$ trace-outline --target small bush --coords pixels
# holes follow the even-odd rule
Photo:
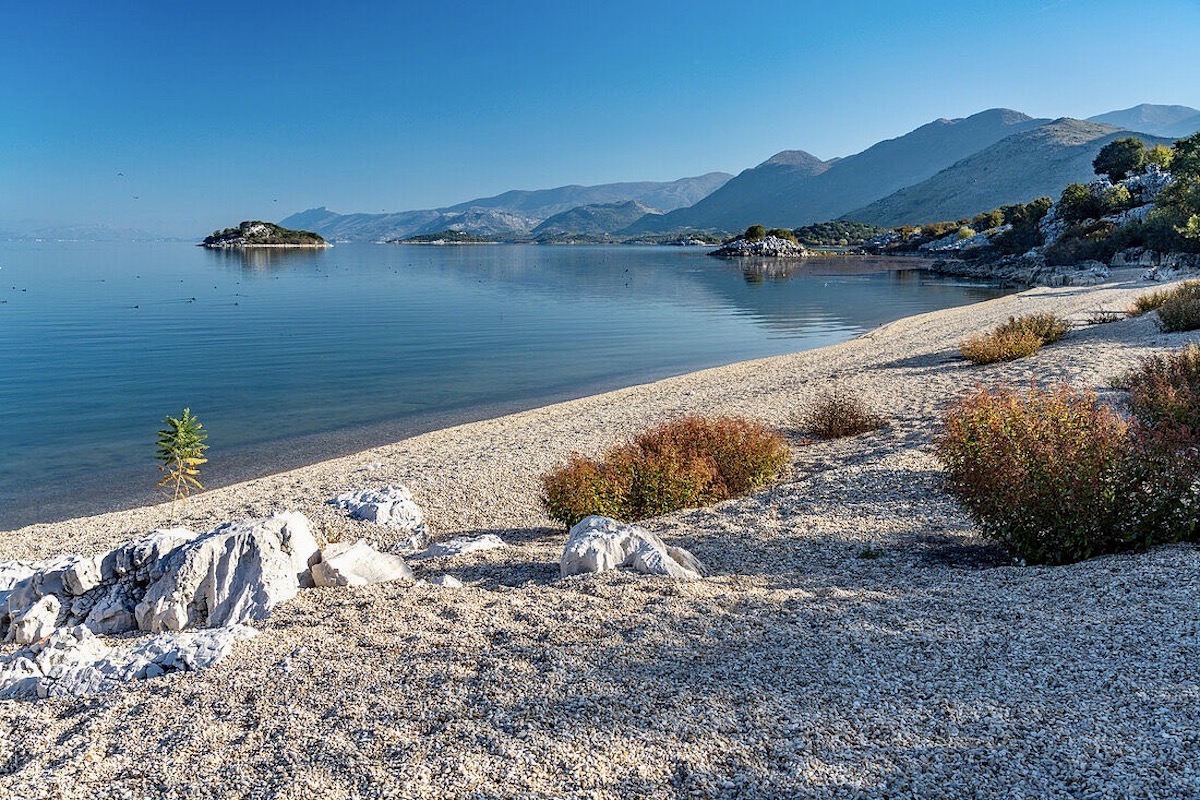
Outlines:
[[[1012,554],[1030,563],[1063,564],[1130,547],[1129,535],[1122,523],[1128,428],[1122,417],[1110,408],[1098,404],[1094,392],[1079,393],[1064,384],[1054,388],[978,390],[952,407],[946,415],[944,432],[936,442],[936,453],[947,468],[949,490],[968,508],[984,535],[998,542]]]
[[[1033,354],[1043,345],[1057,341],[1072,327],[1069,321],[1052,314],[1043,313],[1011,317],[988,334],[974,336],[961,343],[960,350],[964,358],[976,364],[985,364],[1013,360]]]
[[[1035,333],[1027,331],[1020,332],[979,334],[960,343],[960,352],[965,359],[978,365],[1010,361],[1031,355],[1041,349],[1042,341]]]
[[[1140,316],[1146,313],[1157,310],[1167,299],[1172,294],[1173,290],[1158,289],[1136,297],[1128,311],[1130,316]]]
[[[996,328],[996,333],[1004,334],[1009,333],[1031,332],[1039,338],[1043,344],[1049,344],[1057,341],[1070,331],[1072,326],[1070,321],[1050,313],[1040,313],[1012,317],[1006,322]]]
[[[1122,378],[1122,382],[1129,391],[1129,404],[1134,420],[1127,480],[1131,488],[1127,502],[1131,528],[1135,529],[1139,545],[1146,546],[1159,542],[1197,539],[1197,512],[1200,507],[1200,346],[1193,344],[1173,353],[1143,358],[1137,368]]]
[[[203,455],[209,446],[204,443],[208,435],[199,419],[192,415],[189,408],[184,408],[180,418],[167,416],[164,421],[166,427],[157,433],[157,450],[156,459],[159,463],[159,469],[165,474],[156,486],[163,488],[172,499],[172,515],[178,502],[185,505],[193,489],[204,490],[199,478],[200,466],[208,462]]]
[[[828,439],[852,436],[886,427],[887,421],[881,416],[871,411],[859,397],[839,389],[823,391],[806,406],[797,413],[795,421],[798,427],[815,438]]]
[[[788,460],[788,451],[781,437],[759,423],[739,418],[690,416],[676,419],[642,433],[631,441],[610,447],[598,461],[573,453],[567,464],[543,476],[542,503],[550,517],[570,527],[588,515],[600,514],[625,521],[644,519],[679,509],[717,502],[751,491],[776,476]]]
[[[1130,391],[1129,402],[1132,413],[1140,421],[1150,427],[1187,427],[1200,434],[1200,345],[1193,343],[1174,353],[1142,358],[1138,368],[1127,375],[1121,382]]]
[[[1159,327],[1165,332],[1179,332],[1200,329],[1200,282],[1187,282],[1167,292],[1157,309]]]

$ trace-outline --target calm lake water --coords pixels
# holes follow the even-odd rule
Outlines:
[[[831,344],[902,316],[983,300],[1000,292],[987,286],[841,259],[818,262],[788,276],[766,277],[689,248],[500,246],[436,247],[354,244],[321,251],[212,252],[184,243],[0,243],[0,529],[157,500],[154,438],[164,416],[191,406],[211,435],[204,481],[209,488],[394,440],[417,432],[707,367]]]

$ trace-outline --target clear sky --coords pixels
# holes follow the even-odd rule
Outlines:
[[[197,236],[250,217],[274,220],[319,204],[344,213],[438,207],[511,189],[633,180],[667,180],[719,170],[735,173],[786,149],[803,149],[823,158],[851,154],[940,117],[962,117],[990,107],[1009,107],[1038,117],[1085,117],[1146,102],[1200,106],[1200,1],[1008,0],[1001,2],[856,2],[657,0],[423,2],[348,0],[344,3],[111,0],[4,1],[0,33],[0,232],[42,225],[97,223],[142,228],[159,234]]]

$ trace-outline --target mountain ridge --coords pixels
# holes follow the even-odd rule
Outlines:
[[[772,227],[791,227],[832,219],[931,175],[1015,131],[1045,123],[1011,109],[989,109],[962,119],[937,119],[903,135],[876,143],[862,152],[816,166],[808,162],[801,168],[785,172],[771,162],[782,153],[742,173],[693,206],[632,226],[630,232],[716,227],[734,231],[756,222]]]
[[[428,209],[376,214],[338,214],[323,206],[295,213],[279,221],[285,227],[301,227],[335,240],[375,240],[404,237],[447,230],[462,230],[490,234],[504,231],[521,236],[528,235],[538,224],[555,215],[581,206],[638,201],[654,209],[670,210],[694,203],[733,177],[722,172],[710,172],[702,175],[665,182],[624,182],[586,186],[576,184],[540,190],[514,190],[437,209]],[[472,227],[474,221],[486,220],[482,228]],[[498,223],[505,218],[512,224],[507,229]]]
[[[1132,135],[1141,138],[1148,145],[1169,144],[1171,140],[1092,121],[1061,118],[1031,130],[1016,133],[952,165],[929,178],[846,214],[842,218],[886,227],[963,218],[1007,204],[1025,202],[1044,195],[1056,199],[1068,183],[1087,183],[1096,178],[1091,162],[1103,146],[1118,138]]]
[[[442,208],[379,214],[339,214],[322,207],[289,216],[281,224],[313,230],[333,240],[377,240],[455,229],[519,241],[577,234],[611,239],[721,231],[737,232],[752,224],[789,228],[838,219],[898,224],[968,216],[1003,205],[1028,201],[1041,194],[1057,195],[1067,183],[1091,180],[1090,161],[1101,146],[1119,135],[1137,135],[1150,144],[1169,144],[1175,135],[1155,132],[1200,127],[1200,115],[1192,107],[1144,104],[1083,120],[1034,118],[1013,109],[992,108],[961,118],[940,118],[849,156],[824,160],[801,149],[786,149],[735,175],[713,173],[668,183],[630,182],[589,186],[571,185],[541,190],[515,190]],[[629,220],[636,208],[638,202],[648,207],[642,216]],[[1146,125],[1109,125],[1107,120],[1140,122]],[[540,228],[556,216],[553,226]]]

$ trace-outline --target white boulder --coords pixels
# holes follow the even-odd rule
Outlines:
[[[403,486],[388,486],[381,489],[361,489],[338,495],[329,502],[335,505],[347,509],[353,517],[403,531],[416,531],[425,528],[423,512],[413,499],[411,493]]]
[[[399,580],[412,580],[414,576],[411,569],[400,556],[379,551],[363,539],[351,543],[347,542],[331,544],[320,552],[320,560],[311,567],[313,583],[319,587],[344,586],[357,586]]]
[[[563,577],[620,568],[630,568],[640,573],[665,575],[687,580],[698,580],[708,571],[702,562],[685,549],[667,546],[658,536],[639,526],[622,523],[610,518],[593,515],[582,520],[571,529],[560,563],[560,572]]]
[[[49,636],[55,629],[62,605],[57,596],[51,594],[43,597],[14,616],[8,632],[8,639],[22,645],[27,645]]]
[[[421,559],[454,556],[487,550],[505,546],[505,542],[496,534],[485,534],[478,537],[458,537],[442,542],[434,543],[428,546],[425,551],[413,557]]]
[[[274,606],[293,597],[303,585],[311,585],[310,567],[318,558],[319,550],[306,516],[297,512],[290,512],[263,519],[225,523],[162,558],[154,568],[157,578],[134,610],[139,629],[152,632],[177,631],[189,626],[220,627],[267,617]]]

